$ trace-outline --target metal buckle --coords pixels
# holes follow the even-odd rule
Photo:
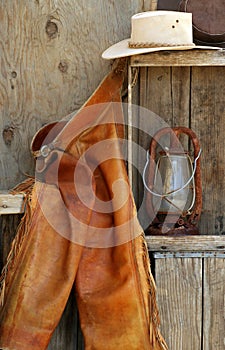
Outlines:
[[[40,150],[40,154],[45,158],[48,156],[51,151],[51,147],[50,149],[49,145],[43,145]]]

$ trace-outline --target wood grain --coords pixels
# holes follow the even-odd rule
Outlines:
[[[198,136],[202,150],[201,163],[203,198],[203,209],[199,226],[202,234],[224,235],[225,231],[224,200],[225,196],[225,155],[223,151],[225,148],[225,141],[224,136],[225,128],[224,124],[225,112],[225,88],[224,79],[225,67],[192,67],[192,74],[191,97],[191,126]]]
[[[1,20],[0,37],[1,50],[0,55],[1,68],[0,73],[1,82],[0,87],[0,127],[2,131],[0,137],[0,190],[6,190],[13,186],[25,177],[25,173],[31,174],[34,170],[34,163],[29,150],[31,140],[35,132],[45,123],[61,119],[79,109],[96,88],[98,84],[111,67],[111,62],[101,58],[101,54],[107,47],[116,42],[130,36],[130,19],[132,15],[146,7],[146,2],[136,0],[119,2],[92,1],[86,2],[82,0],[22,1],[10,0],[0,4],[0,16]]]
[[[178,51],[165,51],[149,53],[141,55],[136,55],[131,57],[130,62],[131,66],[223,66],[225,59],[225,50],[202,50],[192,49],[194,50]]]
[[[0,192],[0,215],[7,214],[15,214],[22,213],[23,211],[23,199],[24,199],[22,194],[18,194],[14,195],[10,194],[7,192]]]
[[[207,252],[211,251],[220,252],[225,252],[225,236],[200,235],[194,236],[189,236],[176,236],[175,237],[169,236],[147,236],[146,239],[149,251],[154,252]]]
[[[202,332],[201,328],[202,310],[202,259],[180,258],[172,259],[168,259],[155,259],[155,276],[157,288],[157,297],[161,319],[161,330],[168,344],[169,349],[178,350],[188,350],[192,349],[199,350],[201,349],[201,342]]]
[[[204,295],[203,304],[204,302],[203,325],[203,350],[220,350],[224,349],[225,339],[225,335],[224,331],[225,327],[225,279],[224,275],[225,263],[225,259],[204,259],[204,286],[203,284]]]

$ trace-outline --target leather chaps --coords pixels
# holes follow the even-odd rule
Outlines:
[[[36,159],[36,169],[35,178],[28,178],[13,191],[25,193],[25,213],[19,226],[1,278],[0,348],[12,350],[45,350],[60,319],[70,294],[73,289],[77,302],[81,327],[83,333],[86,350],[166,350],[167,346],[159,331],[159,317],[156,303],[155,286],[151,271],[143,230],[138,222],[135,204],[129,184],[124,160],[121,154],[121,141],[123,137],[123,114],[121,100],[121,90],[126,62],[120,60],[81,109],[71,120],[47,125],[38,131],[32,142],[32,151]]]

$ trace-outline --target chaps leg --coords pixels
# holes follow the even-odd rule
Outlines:
[[[167,349],[166,345],[158,330],[158,315],[156,307],[153,302],[155,296],[154,283],[146,268],[143,264],[146,258],[143,237],[141,236],[127,243],[117,247],[109,248],[88,248],[84,249],[77,273],[76,282],[77,300],[82,330],[84,335],[86,350],[103,350],[107,349],[112,350],[116,349],[121,350],[163,350]]]
[[[63,237],[53,229],[43,214],[38,200],[37,195],[47,199],[54,203],[54,187],[48,186],[47,189],[51,193],[46,194],[46,185],[38,182],[34,186],[30,200],[31,219],[29,223],[23,223],[19,230],[26,230],[26,224],[28,227],[18,253],[6,275],[5,298],[1,312],[0,341],[0,347],[4,349],[15,350],[38,350],[47,348],[51,336],[61,317],[73,285],[78,265],[82,251],[82,247],[71,242]],[[62,218],[63,212],[57,212],[57,204],[54,213],[55,216],[60,215]]]
[[[136,209],[128,181],[125,165],[119,154],[119,149],[117,141],[117,128],[112,124],[99,126],[78,139],[86,145],[85,138],[97,140],[105,135],[110,135],[112,141],[110,145],[110,157],[102,162],[97,153],[90,155],[98,166],[94,172],[96,188],[96,202],[100,201],[102,205],[102,212],[98,211],[98,207],[93,206],[92,216],[89,224],[90,236],[83,251],[79,265],[75,282],[78,308],[80,316],[81,326],[84,336],[86,350],[140,350],[166,350],[167,346],[159,330],[159,317],[156,303],[155,286],[153,278],[151,274],[148,253],[142,229],[137,219]],[[104,204],[108,210],[104,213]],[[114,193],[115,187],[116,183],[118,187]],[[107,208],[111,204],[111,211]]]

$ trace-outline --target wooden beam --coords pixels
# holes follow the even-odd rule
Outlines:
[[[225,236],[201,235],[197,235],[195,236],[147,236],[146,239],[149,251],[156,252],[205,252],[209,251],[224,252],[225,250]]]
[[[164,51],[156,52],[145,54],[132,56],[130,59],[130,65],[135,67],[136,66],[142,67],[153,66],[225,66],[225,50],[221,49],[221,50],[204,50],[190,49],[192,50],[181,51],[183,50],[177,51]]]
[[[15,214],[22,213],[23,211],[23,195],[21,194],[16,194],[14,195],[7,192],[2,192],[1,190],[0,195],[0,215],[7,214]]]

